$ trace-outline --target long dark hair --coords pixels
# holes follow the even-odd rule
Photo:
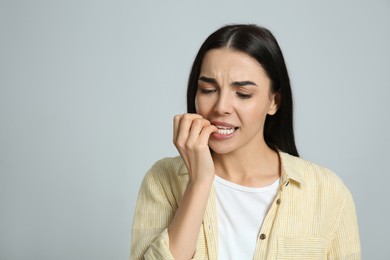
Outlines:
[[[212,33],[205,41],[202,45],[194,61],[189,78],[187,92],[187,113],[196,113],[195,104],[195,100],[198,84],[198,80],[202,62],[208,50],[225,47],[245,53],[256,59],[263,67],[271,80],[271,88],[274,93],[279,93],[280,97],[280,101],[278,111],[273,115],[267,115],[264,128],[264,137],[265,141],[270,148],[277,150],[277,149],[295,156],[299,156],[294,140],[293,123],[293,105],[290,81],[282,52],[275,38],[269,30],[265,28],[250,24],[239,24],[225,26]]]

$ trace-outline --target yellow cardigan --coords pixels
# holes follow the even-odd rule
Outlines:
[[[277,194],[265,218],[257,239],[256,247],[253,259],[308,259],[312,260],[319,259],[361,259],[359,234],[357,221],[353,199],[349,191],[337,175],[329,170],[283,152],[279,152],[281,163],[281,183]],[[188,180],[188,172],[180,156],[172,158],[165,158],[155,163],[145,176],[139,192],[133,223],[131,238],[131,250],[130,259],[134,260],[143,259],[174,259],[169,250],[169,240],[167,228],[172,220],[184,193]],[[212,188],[198,238],[194,259],[218,259],[218,229],[215,192]]]

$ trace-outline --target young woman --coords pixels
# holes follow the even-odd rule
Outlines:
[[[253,25],[229,25],[221,28],[208,37],[201,47],[195,59],[188,82],[187,99],[188,114],[175,115],[173,141],[181,156],[159,160],[146,174],[139,193],[133,225],[130,259],[318,259],[360,259],[360,245],[354,204],[351,194],[339,178],[331,171],[299,158],[294,141],[292,98],[290,82],[283,56],[276,40],[267,29]]]

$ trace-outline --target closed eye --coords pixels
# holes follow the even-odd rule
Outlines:
[[[241,98],[244,99],[248,99],[252,97],[252,94],[245,94],[238,92],[236,92],[236,95]]]
[[[215,89],[211,89],[201,88],[200,91],[202,94],[211,94],[217,91]]]

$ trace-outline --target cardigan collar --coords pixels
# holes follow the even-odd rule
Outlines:
[[[303,176],[302,175],[299,169],[299,162],[298,164],[299,157],[293,156],[287,153],[278,150],[281,166],[281,183],[285,184],[291,180],[299,184],[304,184]],[[182,165],[180,167],[179,171],[179,175],[183,175],[188,174],[188,171],[185,165],[184,161],[182,161]]]

